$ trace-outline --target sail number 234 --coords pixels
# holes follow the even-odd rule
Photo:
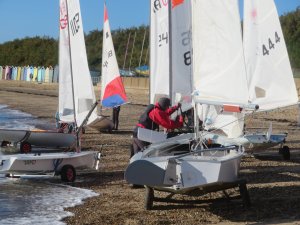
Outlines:
[[[275,32],[274,39],[270,38],[268,40],[268,44],[263,44],[262,47],[263,56],[268,55],[269,55],[271,50],[275,49],[275,45],[280,42],[280,38],[277,32]]]

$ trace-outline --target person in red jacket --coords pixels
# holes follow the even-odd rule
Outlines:
[[[158,130],[160,126],[169,130],[172,130],[183,126],[183,118],[180,114],[175,121],[170,118],[171,114],[180,108],[181,104],[179,103],[175,106],[171,107],[171,102],[169,98],[164,97],[159,99],[158,103],[148,105],[144,113],[140,117],[139,122],[136,126],[133,132],[133,141],[130,156],[131,157],[138,152],[143,148],[149,144],[149,143],[138,139],[137,136],[138,129],[139,127],[148,129],[153,130]]]

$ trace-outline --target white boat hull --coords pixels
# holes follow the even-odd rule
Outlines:
[[[186,192],[204,185],[220,182],[233,182],[237,180],[240,167],[241,159],[243,155],[243,149],[231,147],[228,150],[212,149],[191,153],[186,153],[189,142],[188,143],[190,135],[184,135],[173,138],[169,141],[165,142],[160,145],[156,144],[151,145],[148,149],[133,156],[130,163],[125,172],[125,178],[129,184],[144,185],[158,189],[164,189],[173,192]],[[170,148],[172,152],[168,151]]]
[[[222,135],[210,133],[208,133],[203,136],[207,139],[209,139],[213,142],[211,143],[220,144],[224,146],[240,145],[244,146],[246,151],[252,151],[250,152],[265,150],[267,149],[284,143],[287,136],[287,133],[277,134],[271,134],[269,138],[268,138],[266,133],[257,133],[245,134],[244,136],[236,138],[229,138]]]
[[[0,173],[26,174],[44,173],[51,172],[59,172],[63,166],[67,165],[71,165],[75,168],[96,168],[98,163],[99,157],[98,152],[90,151],[86,151],[78,153],[74,152],[58,153],[52,153],[30,154],[24,154],[4,155],[0,155]]]

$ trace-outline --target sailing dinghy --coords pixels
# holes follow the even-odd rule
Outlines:
[[[239,62],[245,66],[246,72],[240,75],[246,77],[246,80],[232,80],[228,77],[221,78],[217,76],[214,81],[212,76],[207,77],[202,83],[205,85],[209,82],[212,90],[226,94],[225,90],[217,88],[219,82],[224,82],[228,84],[230,79],[233,84],[237,84],[232,88],[239,89],[238,94],[247,94],[250,103],[259,105],[259,111],[268,111],[293,105],[298,104],[298,97],[289,60],[283,35],[275,4],[273,0],[267,1],[245,1],[244,6],[244,27],[243,44],[245,63],[241,61]],[[227,110],[229,107],[217,106],[208,106],[202,105],[201,119],[203,122],[204,129],[209,130],[212,132],[216,131],[212,142],[223,145],[241,144],[245,146],[247,150],[254,152],[272,147],[280,144],[279,151],[285,159],[290,159],[289,147],[284,144],[288,133],[272,134],[272,123],[267,132],[261,132],[255,133],[245,132],[244,119],[247,115],[240,110]],[[189,35],[188,26],[184,30],[181,30],[182,43],[176,42],[177,35],[171,35],[170,48],[164,51],[170,51],[170,58],[177,63],[172,63],[169,69],[170,73],[165,73],[169,80],[169,84],[165,90],[171,90],[169,96],[173,96],[178,93],[184,96],[184,93],[188,93],[188,87],[185,92],[176,88],[176,82],[179,81],[177,85],[183,84],[181,78],[185,77],[189,84],[189,74],[187,64],[190,60],[190,52],[188,49],[189,38],[182,38]],[[178,23],[173,17],[170,24],[171,30],[176,32],[184,27],[181,23],[186,18],[186,25],[189,24],[189,16],[182,15]],[[153,142],[159,141],[166,138],[167,135],[156,133],[154,138],[149,139],[149,132],[142,130],[140,136],[141,138]],[[152,82],[153,87],[149,90],[156,94],[156,83]],[[156,65],[155,60],[159,61],[160,54],[155,57],[152,67],[156,68]],[[177,60],[179,54],[183,60],[184,64]],[[180,49],[184,43],[185,51],[180,53]],[[180,76],[176,76],[176,71],[181,71]],[[188,5],[184,11],[188,13]],[[166,84],[157,83],[157,85],[162,86]],[[203,65],[207,70],[209,65]],[[157,51],[163,51],[162,47]],[[156,16],[161,15],[156,12]],[[153,77],[156,74],[151,73]],[[245,81],[247,85],[245,88]],[[175,15],[175,9],[173,15]]]
[[[259,105],[259,111],[269,111],[289,106],[298,104],[298,96],[284,38],[275,4],[273,0],[268,0],[262,1],[255,0],[251,1],[244,1],[243,44],[247,82],[248,89],[240,90],[248,94],[248,98],[250,103]],[[219,136],[216,141],[222,144],[241,144],[254,153],[258,150],[263,150],[280,144],[279,152],[283,155],[284,160],[290,158],[289,146],[284,145],[288,133],[272,134],[272,123],[267,132],[252,133],[248,132],[244,133],[244,117],[248,115],[241,112],[226,112],[222,110],[214,108],[207,115],[206,120],[214,121],[213,126],[207,124],[206,129],[220,129],[227,135],[224,137]],[[238,126],[231,126],[236,123]]]
[[[127,98],[125,90],[122,79],[120,75],[119,69],[113,43],[109,22],[108,16],[108,12],[105,3],[104,6],[104,18],[103,33],[103,37],[102,64],[101,87],[101,107],[108,108],[112,108],[120,106],[127,102]],[[97,122],[91,124],[90,126],[101,130],[106,129],[111,130],[113,127],[113,122],[107,119],[101,123],[106,123],[106,126],[101,125]]]
[[[195,121],[199,120],[202,105],[211,105],[222,106],[234,103],[243,109],[255,110],[256,106],[248,106],[247,94],[239,94],[240,89],[247,88],[245,76],[240,76],[246,73],[243,66],[242,42],[240,28],[240,19],[237,1],[201,0],[181,1],[183,2],[173,1],[169,8],[170,18],[177,16],[181,18],[180,10],[185,9],[184,4],[191,4],[192,26],[191,39],[193,47],[193,66],[192,70],[194,95],[189,96],[193,99],[192,104],[194,108]],[[146,185],[148,188],[146,200],[153,199],[153,189],[174,193],[191,194],[207,186],[237,181],[238,177],[241,159],[244,153],[244,146],[233,145],[225,147],[221,145],[210,146],[210,138],[214,134],[204,131],[199,131],[199,124],[195,122],[194,127],[195,133],[182,134],[151,145],[132,157],[130,163],[125,172],[125,178],[128,183],[139,185]],[[237,80],[242,84],[237,88],[225,82],[214,82],[217,78],[224,79]],[[151,6],[152,17],[160,10],[153,0]],[[159,48],[158,44],[153,48]],[[152,22],[150,26],[155,26]],[[211,87],[215,87],[213,92]],[[183,10],[181,13],[187,13]]]
[[[81,152],[81,149],[79,137],[80,129],[84,125],[92,122],[97,119],[97,115],[93,107],[95,96],[90,74],[88,67],[81,16],[79,0],[60,0],[60,28],[59,51],[60,75],[60,83],[59,106],[60,119],[65,122],[74,124],[76,132],[76,142],[77,152],[71,152],[47,153],[42,152],[26,154],[0,155],[0,173],[19,175],[22,174],[32,174],[53,172],[55,174],[61,174],[62,181],[74,181],[76,177],[76,168],[97,168],[98,163],[100,156],[99,152],[93,151],[85,151]]]
[[[262,1],[255,0],[253,1],[244,1],[244,31],[243,40],[247,73],[247,77],[249,90],[249,101],[254,104],[259,104],[261,111],[269,111],[289,106],[298,104],[298,96],[286,46],[279,18],[274,0],[268,0]],[[271,147],[280,144],[279,152],[283,155],[284,159],[290,159],[290,154],[288,146],[283,146],[288,133],[276,134],[272,134],[272,124],[267,133],[261,134],[265,139],[263,146]],[[255,143],[254,141],[258,134],[256,133],[252,134],[250,133],[243,136],[251,143]]]

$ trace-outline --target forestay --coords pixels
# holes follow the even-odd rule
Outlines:
[[[60,0],[60,29],[59,52],[59,72],[60,76],[59,85],[59,108],[60,120],[66,122],[74,122],[79,126],[80,126],[91,109],[92,105],[96,102],[94,90],[88,66],[84,39],[84,35],[80,9],[79,0],[70,1],[66,0]],[[97,118],[96,110],[94,110],[90,116],[87,125]]]
[[[102,106],[107,107],[113,107],[124,104],[127,100],[125,91],[122,80],[120,76],[119,69],[117,61],[113,44],[112,37],[109,24],[108,15],[107,9],[104,3],[104,15],[103,38],[103,43],[102,60],[101,97]]]
[[[298,97],[289,60],[285,42],[275,4],[273,0],[253,0],[251,1],[244,1],[244,43],[245,57],[249,87],[249,96],[251,102],[259,105],[261,110],[268,110],[295,104],[298,102]]]
[[[194,88],[198,93],[198,99],[228,103],[248,104],[248,92],[242,44],[240,18],[237,0],[228,0],[224,1],[214,0],[192,0],[192,20],[193,62],[193,80]],[[237,137],[241,135],[243,131],[243,120],[239,120],[240,114],[234,113],[235,114],[225,112],[221,115],[217,115],[221,110],[214,106],[214,110],[209,110],[210,115],[206,115],[204,108],[201,117],[202,120],[211,117],[214,128],[221,128],[226,133],[228,137]],[[208,129],[210,124],[207,122]]]

